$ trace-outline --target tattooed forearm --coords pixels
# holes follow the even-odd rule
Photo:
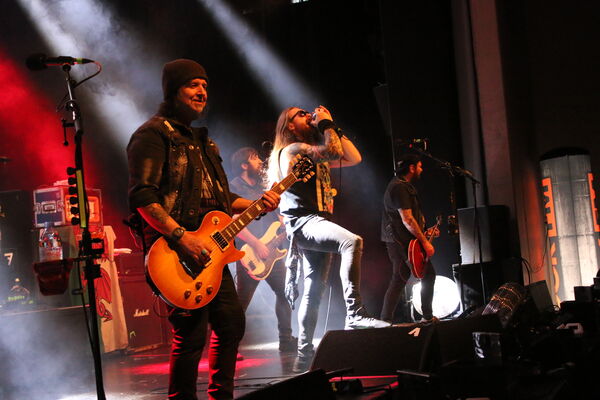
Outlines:
[[[401,216],[402,221],[405,226],[409,231],[412,234],[421,241],[426,240],[424,235],[420,226],[412,214],[412,210],[408,209],[400,209],[399,212]]]
[[[328,151],[328,153],[335,157],[331,159],[337,159],[342,158],[344,153],[340,139],[338,135],[334,130],[330,128],[325,131],[326,144]]]
[[[161,224],[166,224],[169,218],[169,216],[162,206],[157,203],[153,203],[143,208],[148,212],[148,213],[150,217],[154,219],[157,222]]]
[[[166,211],[159,203],[153,203],[137,209],[140,214],[146,221],[152,227],[159,232],[165,235],[170,234],[174,228],[178,227],[179,225]]]
[[[306,143],[298,142],[292,144],[288,146],[287,151],[291,156],[299,153],[308,155],[316,162],[325,162],[340,159],[344,154],[340,139],[336,133],[333,130],[329,129],[325,131],[325,144],[317,145],[311,145]]]

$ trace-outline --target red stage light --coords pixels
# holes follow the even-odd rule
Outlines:
[[[3,145],[0,151],[0,155],[9,157],[12,161],[2,167],[2,189],[23,189],[30,190],[42,184],[47,184],[66,178],[65,168],[73,163],[73,151],[69,148],[65,148],[62,144],[62,131],[60,123],[60,117],[53,111],[55,107],[29,82],[23,70],[16,66],[14,61],[0,48],[0,85],[3,89],[3,95],[0,99],[0,127]]]

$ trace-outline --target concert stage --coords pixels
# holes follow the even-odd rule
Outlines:
[[[278,352],[278,343],[259,340],[252,330],[243,341],[239,352],[245,357],[238,362],[235,381],[235,398],[251,399],[456,399],[460,398],[537,399],[598,398],[591,394],[594,387],[593,380],[600,361],[600,339],[595,321],[584,321],[585,334],[579,334],[573,329],[552,329],[551,324],[564,320],[565,314],[555,314],[556,320],[542,327],[527,317],[524,307],[511,326],[502,327],[496,314],[470,316],[428,324],[401,324],[388,328],[345,331],[337,330],[328,331],[322,339],[315,341],[318,347],[311,369],[302,375],[291,372],[295,354]],[[1,388],[0,397],[7,400],[29,398],[41,399],[86,400],[96,398],[92,360],[78,315],[71,310],[49,312],[64,326],[62,330],[49,329],[26,336],[38,341],[28,354],[8,354],[12,372],[5,368],[0,375]],[[143,400],[165,399],[168,385],[169,347],[164,344],[146,351],[115,351],[103,355],[104,387],[108,399]],[[206,399],[208,376],[207,360],[204,356],[199,367],[198,399]],[[26,320],[26,314],[0,316],[3,326]],[[490,341],[474,346],[473,337],[482,333],[489,339],[500,338],[496,346]],[[53,348],[53,357],[42,354],[41,348]],[[15,372],[21,374],[19,380],[14,379]]]

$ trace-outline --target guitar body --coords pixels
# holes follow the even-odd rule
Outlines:
[[[172,306],[185,309],[196,309],[205,306],[216,296],[220,288],[223,270],[228,263],[237,261],[243,257],[244,253],[235,248],[232,240],[225,245],[220,245],[212,238],[212,234],[222,229],[232,221],[231,217],[221,211],[212,211],[205,216],[199,229],[188,233],[205,238],[211,242],[210,251],[210,260],[204,265],[199,265],[190,257],[181,251],[176,244],[170,244],[165,238],[161,237],[153,244],[148,253],[147,260],[147,274],[152,283],[159,291],[162,298]]]
[[[408,249],[408,258],[411,269],[412,274],[418,279],[422,279],[425,273],[425,268],[426,258],[425,253],[421,244],[416,238],[410,241]]]
[[[418,279],[422,279],[425,274],[425,265],[427,261],[427,257],[422,245],[418,239],[414,239],[409,242],[408,253],[408,259],[411,269],[412,274]],[[426,238],[430,243],[434,239],[433,235],[433,231],[437,230],[441,224],[442,220],[442,216],[440,215],[436,217],[436,222],[435,226],[431,228],[432,234],[425,234]]]
[[[260,240],[269,250],[269,255],[265,260],[258,257],[251,246],[245,243],[241,248],[241,249],[245,254],[240,261],[252,279],[263,280],[267,278],[271,272],[275,263],[286,255],[287,250],[278,248],[278,246],[285,234],[283,233],[277,235],[277,231],[282,224],[278,221],[274,221],[269,227]]]
[[[175,307],[192,310],[200,308],[212,301],[217,294],[221,285],[223,269],[227,264],[239,260],[244,256],[243,252],[236,249],[233,244],[235,236],[258,216],[265,212],[267,207],[262,199],[257,199],[234,220],[228,215],[220,211],[212,211],[206,214],[198,230],[186,233],[200,237],[207,246],[203,249],[208,251],[208,262],[199,265],[191,256],[181,250],[178,245],[167,240],[163,237],[159,238],[151,247],[146,258],[148,281],[166,302]],[[290,173],[278,183],[274,184],[271,190],[278,194],[282,193],[298,180],[306,181],[315,174],[313,161],[307,156],[297,155],[293,161]]]

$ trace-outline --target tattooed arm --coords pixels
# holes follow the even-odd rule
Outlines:
[[[325,144],[327,148],[326,152],[332,155],[336,154],[334,158],[330,158],[326,161],[339,161],[339,162],[330,162],[331,167],[343,167],[356,165],[362,161],[362,158],[360,153],[351,140],[344,135],[340,137],[336,131],[331,127],[328,127],[323,133],[325,137]],[[315,118],[311,124],[316,128],[322,120],[334,121],[328,109],[323,106],[319,106],[314,111]]]
[[[435,252],[434,248],[430,241],[428,241],[423,232],[419,224],[414,217],[411,209],[399,209],[400,216],[404,225],[410,233],[418,239],[426,253],[429,259]]]
[[[146,222],[156,230],[165,236],[170,237],[171,233],[178,227],[180,226],[166,211],[159,203],[153,203],[136,209]],[[182,248],[185,251],[193,257],[199,262],[203,261],[201,253],[203,249],[209,250],[208,243],[196,235],[192,235],[188,232],[185,232],[181,238],[177,242]]]
[[[289,161],[297,154],[307,154],[315,163],[324,162],[330,162],[330,167],[343,167],[355,165],[362,161],[361,155],[350,139],[345,136],[340,137],[333,127],[329,127],[324,130],[323,135],[324,140],[322,144],[311,144],[303,142],[298,142],[288,145],[283,153],[280,162],[284,175],[288,173]],[[331,114],[325,107],[321,106],[316,108],[314,113],[315,117],[311,124],[316,128],[322,120],[326,120],[333,121]]]

